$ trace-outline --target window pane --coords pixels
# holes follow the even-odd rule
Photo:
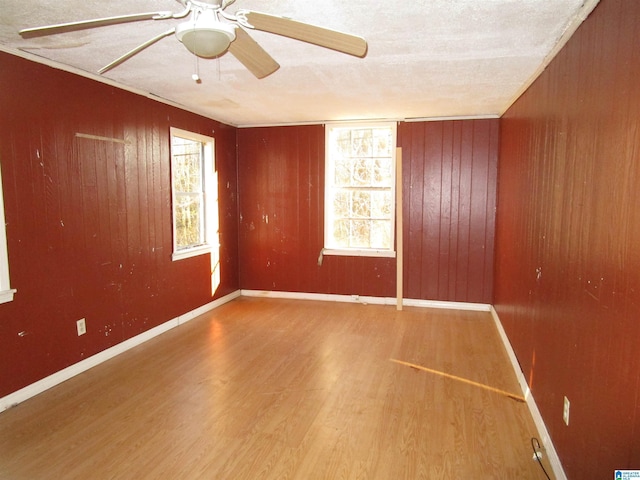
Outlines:
[[[352,144],[351,155],[355,157],[356,156],[370,156],[372,151],[372,133],[370,129],[361,129],[357,130],[352,130]]]
[[[333,235],[334,245],[339,248],[349,248],[350,228],[350,220],[346,219],[338,219],[334,221],[333,228]]]
[[[335,161],[335,173],[334,178],[335,186],[346,187],[352,185],[351,176],[352,162],[350,158],[342,157],[338,157]]]
[[[171,149],[171,178],[173,242],[172,260],[178,260],[207,253],[211,253],[212,271],[219,272],[213,262],[218,262],[218,212],[217,195],[218,191],[217,176],[215,169],[215,140],[211,137],[173,127],[170,127]],[[219,282],[212,272],[212,288],[217,288]]]
[[[370,222],[367,220],[352,220],[351,242],[350,247],[361,248],[371,248],[370,243]]]
[[[174,187],[177,192],[198,192],[202,190],[201,181],[201,161],[199,156],[189,155],[190,156],[176,157],[175,162]]]
[[[178,249],[202,244],[202,211],[201,196],[181,195],[176,193],[174,213],[176,225],[176,244]]]
[[[335,139],[333,143],[335,150],[334,155],[342,157],[351,157],[351,129],[337,129],[335,132]]]
[[[391,248],[390,228],[389,221],[383,221],[375,220],[371,222],[371,235],[370,239],[372,248]]]
[[[355,218],[369,218],[371,215],[371,193],[367,191],[353,191],[352,194],[352,201],[351,216]]]
[[[345,190],[340,190],[335,193],[333,205],[334,209],[334,216],[337,218],[346,218],[350,216],[351,209],[350,206],[350,192]]]
[[[194,139],[186,138],[176,135],[172,135],[172,186],[174,194],[174,213],[175,247],[177,251],[204,244],[204,198],[203,194],[204,186],[203,176],[204,146],[202,142]]]
[[[326,176],[327,200],[326,244],[326,248],[381,249],[393,249],[393,229],[395,172],[395,124],[378,124],[376,125],[344,126],[335,126],[327,129],[327,172]]]
[[[364,158],[357,158],[352,161],[353,165],[353,180],[352,184],[355,186],[370,186],[372,182],[371,181],[371,176],[370,159]]]
[[[393,163],[391,158],[374,158],[372,166],[373,170],[372,175],[372,185],[377,186],[391,186],[393,182]]]
[[[182,138],[173,136],[173,171],[174,189],[179,192],[200,192],[202,189],[202,143],[197,141]]]
[[[375,129],[373,132],[374,139],[373,142],[373,156],[379,156],[390,157],[392,154],[391,150],[392,146],[392,140],[391,133],[390,129]]]
[[[375,191],[371,193],[371,217],[375,219],[390,219],[392,214],[392,206],[391,192],[387,191]]]

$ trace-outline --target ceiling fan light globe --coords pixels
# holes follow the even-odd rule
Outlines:
[[[185,46],[189,51],[198,56],[205,58],[214,58],[224,53],[235,38],[235,28],[231,25],[218,21],[210,22],[184,22],[176,27],[176,36]]]

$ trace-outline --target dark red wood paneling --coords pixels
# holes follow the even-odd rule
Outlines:
[[[316,264],[323,245],[324,163],[324,128],[320,125],[308,126],[240,129],[238,133],[240,193],[240,281],[243,289],[287,291],[395,297],[395,259],[325,256],[321,267]],[[405,220],[405,298],[490,303],[492,293],[493,245],[498,129],[498,120],[400,124],[398,145],[403,147]]]
[[[238,289],[236,129],[223,124],[93,81],[0,52],[0,147],[12,288],[18,288],[14,301],[0,306],[0,397],[164,322]],[[169,126],[174,126],[215,137],[220,189],[222,284],[212,296],[209,256],[201,256],[176,262],[172,260]],[[124,140],[129,144],[75,137],[77,132]],[[88,333],[78,338],[74,322],[86,317]]]
[[[493,240],[495,221],[498,133],[498,119],[404,123],[400,124],[398,144],[403,148],[404,217],[405,297],[412,298],[467,302],[491,303],[493,278]]]
[[[238,130],[240,195],[240,282],[243,289],[383,296],[394,296],[395,280],[395,260],[386,258],[343,257],[325,256],[322,265],[318,267],[318,257],[323,247],[324,175],[324,127],[319,125],[288,127],[252,128]]]
[[[640,209],[640,91],[637,87],[640,76],[640,1],[603,0],[532,87],[508,110],[501,122],[501,132],[496,259],[495,304],[567,474],[570,479],[611,478],[615,469],[638,469],[640,464],[640,353]],[[562,420],[563,396],[571,401],[570,426],[565,426]]]

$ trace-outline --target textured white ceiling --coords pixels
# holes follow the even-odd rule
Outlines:
[[[443,117],[496,116],[503,113],[546,64],[557,49],[595,6],[599,0],[424,0],[388,2],[377,0],[272,0],[238,0],[226,10],[231,13],[240,8],[283,16],[366,37],[369,46],[366,58],[358,58],[264,32],[252,31],[250,35],[282,65],[278,71],[259,81],[230,54],[211,60],[196,59],[174,36],[167,37],[101,77],[138,92],[150,93],[187,109],[236,126],[269,125],[359,119],[404,119]],[[118,15],[162,10],[181,11],[182,5],[174,0],[4,0],[0,9],[0,49],[94,77],[97,70],[138,45],[178,23],[182,20],[147,21],[22,40],[17,31],[23,28]],[[194,82],[191,75],[197,71],[203,83]]]

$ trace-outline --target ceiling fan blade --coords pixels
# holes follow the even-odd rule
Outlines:
[[[250,11],[245,11],[244,14],[250,25],[260,30],[284,36],[349,54],[359,57],[364,57],[367,52],[367,43],[365,39],[361,37],[301,22],[293,20],[288,18]]]
[[[245,31],[241,28],[236,28],[236,39],[230,45],[228,50],[233,55],[250,71],[259,79],[263,78],[274,72],[279,68],[279,64]]]
[[[171,29],[158,35],[138,46],[107,65],[99,70],[98,73],[101,74],[106,72],[114,68],[138,53],[148,47],[152,45],[165,37],[175,33],[175,28]]]
[[[81,21],[38,27],[23,29],[18,32],[24,38],[30,38],[93,28],[123,23],[133,22],[153,19],[155,20],[172,18],[174,13],[167,11],[162,11],[158,12],[152,12],[117,16]]]

